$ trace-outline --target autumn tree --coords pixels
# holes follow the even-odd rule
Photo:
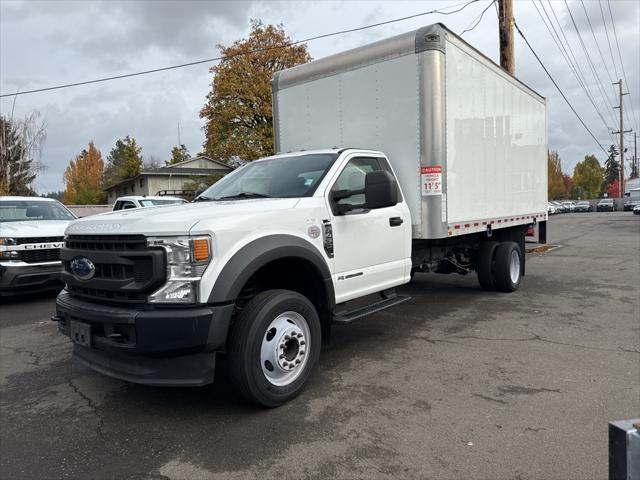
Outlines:
[[[107,186],[112,185],[122,180],[134,177],[141,172],[143,162],[141,155],[142,149],[138,145],[135,139],[127,136],[123,139],[117,140],[115,145],[110,152],[107,158],[107,163],[104,173],[104,184]]]
[[[46,135],[44,122],[39,120],[39,113],[34,111],[22,119],[8,118],[0,115],[0,195],[35,195],[31,185],[41,167],[39,160]]]
[[[561,165],[561,160],[557,151],[551,150],[548,153],[548,199],[553,200],[563,198],[565,191],[565,187]]]
[[[601,189],[603,178],[603,170],[597,158],[593,155],[586,155],[583,161],[578,163],[574,168],[573,179],[573,183],[576,188],[579,188],[582,193],[581,198],[596,198],[600,196]]]
[[[616,179],[608,185],[606,189],[607,195],[610,198],[616,198],[620,197],[620,183],[619,179]]]
[[[563,173],[562,177],[563,181],[564,189],[564,198],[571,198],[573,183],[572,178],[568,175]]]
[[[271,92],[271,78],[275,72],[308,62],[310,58],[306,44],[291,45],[291,40],[285,33],[282,25],[265,25],[260,21],[252,21],[252,29],[248,38],[239,40],[227,47],[218,44],[224,59],[210,70],[214,77],[206,102],[200,113],[200,117],[206,120],[204,152],[213,158],[226,161],[236,155],[244,160],[251,160],[274,153],[272,119]]]
[[[165,162],[167,166],[182,162],[189,159],[190,155],[187,148],[183,143],[178,146],[174,146],[171,151],[171,159]]]
[[[64,194],[64,204],[87,205],[103,204],[106,200],[103,188],[104,163],[100,151],[96,149],[93,142],[89,142],[88,150],[84,150],[73,160],[71,160],[63,176],[63,180],[66,187]]]
[[[602,186],[605,191],[614,181],[619,180],[620,168],[617,158],[618,152],[615,146],[611,145],[608,151],[608,156],[605,162],[604,177]]]

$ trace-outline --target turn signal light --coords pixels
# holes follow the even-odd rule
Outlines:
[[[195,239],[193,242],[193,247],[194,257],[195,261],[207,261],[209,258],[209,243],[207,239]]]

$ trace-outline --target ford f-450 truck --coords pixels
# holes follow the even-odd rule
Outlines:
[[[297,395],[308,381],[333,326],[346,324],[409,299],[395,290],[418,272],[467,274],[475,271],[484,290],[516,291],[525,272],[524,233],[537,224],[543,237],[547,218],[546,101],[445,28],[438,24],[280,72],[272,81],[276,155],[248,163],[214,184],[192,204],[116,212],[75,221],[67,230],[62,256],[66,289],[58,296],[55,322],[73,342],[74,356],[95,370],[117,378],[150,385],[204,385],[213,381],[217,356],[225,354],[232,383],[246,397],[265,406],[277,406]]]

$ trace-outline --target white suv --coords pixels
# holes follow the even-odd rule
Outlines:
[[[2,196],[0,200],[0,296],[26,291],[37,290],[61,285],[60,278],[62,267],[60,259],[60,249],[64,243],[64,230],[77,217],[57,200],[35,197],[18,197]]]

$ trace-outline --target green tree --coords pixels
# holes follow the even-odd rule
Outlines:
[[[259,21],[252,21],[252,29],[248,38],[237,41],[230,46],[217,45],[225,59],[209,70],[214,74],[210,92],[199,116],[206,120],[204,151],[210,157],[227,161],[233,156],[237,156],[244,160],[251,160],[274,153],[272,121],[271,90],[271,78],[275,72],[308,62],[310,58],[306,44],[291,45],[291,40],[285,33],[282,25],[265,25]]]
[[[39,114],[34,111],[20,120],[5,117],[0,114],[0,195],[35,195],[31,185],[35,178],[40,167],[38,160],[46,135],[44,123],[38,121]]]
[[[107,163],[104,173],[104,184],[108,186],[125,179],[134,177],[140,173],[143,165],[141,154],[142,149],[137,144],[135,139],[127,136],[123,139],[117,140],[115,145],[107,157]]]
[[[575,187],[580,189],[582,198],[595,198],[599,197],[602,190],[603,177],[603,169],[597,159],[594,155],[586,155],[583,161],[578,163],[575,167],[573,175],[573,184]]]
[[[548,199],[553,200],[563,198],[565,193],[565,184],[563,178],[563,174],[561,166],[561,160],[557,151],[550,150],[548,153]]]
[[[180,144],[180,146],[174,146],[171,151],[171,159],[165,162],[167,166],[182,162],[190,158],[189,152],[187,148],[184,144]]]
[[[611,145],[608,152],[608,156],[605,162],[604,177],[602,187],[603,191],[604,190],[615,181],[618,180],[619,182],[620,166],[618,160],[617,161],[618,152],[615,146]]]

